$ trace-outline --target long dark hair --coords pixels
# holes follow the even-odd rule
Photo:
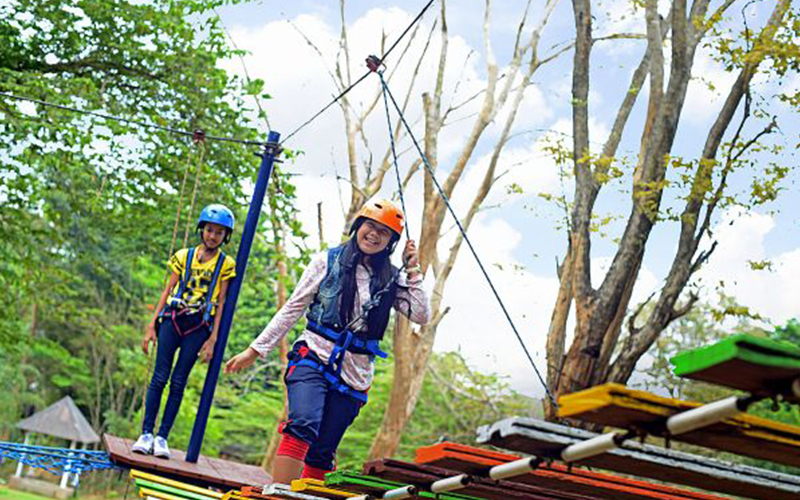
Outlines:
[[[390,312],[397,294],[396,269],[390,262],[390,257],[399,237],[393,234],[392,239],[386,249],[370,256],[368,264],[372,271],[370,283],[370,293],[372,297],[388,285],[386,293],[382,294],[378,305],[370,310],[366,317],[367,331],[367,337],[377,339],[382,338],[389,321]],[[356,277],[356,268],[362,261],[364,255],[357,243],[356,233],[364,219],[356,222],[351,233],[353,237],[345,244],[341,258],[342,288],[339,309],[341,324],[346,326],[354,319],[353,312],[355,297],[357,292]]]

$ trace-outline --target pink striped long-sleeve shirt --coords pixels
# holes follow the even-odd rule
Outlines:
[[[327,251],[315,256],[303,274],[290,298],[250,346],[262,357],[267,355],[297,322],[312,302],[327,271]],[[405,274],[401,272],[394,308],[415,323],[425,324],[429,321],[430,311],[428,297],[422,287],[423,276],[418,275],[411,279],[406,278]],[[356,390],[365,391],[370,387],[374,373],[373,365],[368,355],[355,354],[348,351],[344,356],[342,375],[343,381]],[[370,300],[370,270],[360,263],[356,269],[356,281],[357,291],[354,303],[354,317],[359,315],[363,304]],[[310,349],[324,362],[328,363],[333,347],[333,343],[306,329],[297,341],[305,341]],[[358,324],[353,329],[358,329]]]

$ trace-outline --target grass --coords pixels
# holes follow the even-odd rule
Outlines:
[[[0,500],[53,500],[52,497],[47,497],[25,492],[10,489],[4,486],[0,486]],[[114,498],[121,497],[122,495],[114,493],[110,495],[81,495],[79,494],[77,498],[84,500],[104,500],[108,498]],[[134,492],[133,497],[136,496]]]
[[[0,487],[0,499],[17,500],[52,500],[51,498],[20,491],[9,489],[5,487]]]

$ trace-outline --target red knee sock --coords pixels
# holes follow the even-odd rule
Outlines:
[[[309,448],[309,444],[289,434],[284,433],[278,449],[275,455],[285,456],[302,461],[304,460]]]
[[[321,480],[325,480],[325,474],[332,472],[331,470],[326,470],[314,467],[306,463],[302,472],[301,478],[307,478]]]

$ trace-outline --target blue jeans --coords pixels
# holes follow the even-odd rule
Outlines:
[[[325,470],[334,470],[335,454],[346,430],[353,422],[361,409],[362,403],[353,397],[330,388],[330,383],[319,370],[306,366],[296,366],[288,371],[285,378],[288,396],[288,419],[283,428],[283,433],[288,433],[310,445],[305,461],[308,465]],[[306,347],[304,342],[297,342],[289,356],[290,360],[300,358],[302,353],[315,361],[319,361],[315,354]]]
[[[203,345],[210,335],[210,330],[206,326],[183,337],[177,334],[171,319],[165,317],[158,328],[158,340],[155,366],[147,394],[145,408],[145,415],[142,429],[142,433],[153,433],[163,391],[168,381],[170,381],[169,392],[162,420],[159,428],[158,435],[167,439],[179,410],[189,375],[196,361]],[[175,354],[179,350],[177,362],[173,365]]]

